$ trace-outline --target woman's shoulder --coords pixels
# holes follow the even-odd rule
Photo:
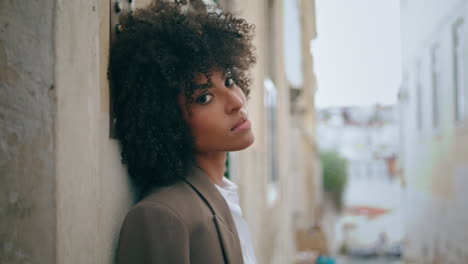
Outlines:
[[[136,204],[136,206],[151,206],[152,204],[156,204],[163,205],[168,207],[172,207],[176,206],[181,203],[185,202],[185,203],[189,200],[193,200],[197,195],[185,181],[181,180],[169,186],[159,187],[152,189],[141,201]]]
[[[149,211],[153,212],[153,215],[170,214],[177,216],[181,221],[188,225],[198,219],[206,219],[207,215],[211,216],[211,212],[201,197],[184,181],[180,181],[170,186],[162,187],[155,189],[143,199],[133,206],[127,215],[127,217],[136,211]]]

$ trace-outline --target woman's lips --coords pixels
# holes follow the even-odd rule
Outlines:
[[[243,131],[247,130],[251,128],[251,124],[249,120],[245,118],[244,117],[237,125],[232,128],[231,127],[231,131],[235,132],[239,131]]]

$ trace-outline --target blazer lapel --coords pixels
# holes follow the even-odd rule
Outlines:
[[[217,230],[226,264],[242,264],[243,262],[242,252],[238,235],[232,215],[226,202],[222,195],[219,192],[206,174],[198,167],[194,166],[189,175],[185,180],[197,193],[210,209],[213,214],[213,220]]]

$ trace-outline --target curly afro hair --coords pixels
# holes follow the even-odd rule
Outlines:
[[[191,2],[180,0],[173,2],[159,0],[153,2],[145,8],[130,13],[122,23],[123,29],[115,43],[111,46],[108,74],[113,89],[111,94],[114,106],[116,136],[120,142],[122,163],[126,164],[128,172],[139,193],[143,196],[154,187],[170,185],[184,178],[194,162],[194,145],[189,128],[183,118],[181,107],[177,104],[177,97],[182,93],[187,100],[187,110],[193,101],[192,96],[195,90],[208,88],[211,84],[210,72],[216,69],[228,70],[236,83],[248,97],[250,81],[248,70],[255,62],[254,48],[252,42],[254,27],[243,19],[237,18],[230,13],[212,12],[200,0]],[[196,85],[193,80],[195,73],[204,73],[208,80],[204,86]]]

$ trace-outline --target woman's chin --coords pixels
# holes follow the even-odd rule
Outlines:
[[[240,142],[234,146],[229,150],[227,151],[238,151],[243,150],[247,148],[252,145],[255,140],[254,135],[251,133],[249,133],[249,135],[245,137],[242,141],[243,142]]]

